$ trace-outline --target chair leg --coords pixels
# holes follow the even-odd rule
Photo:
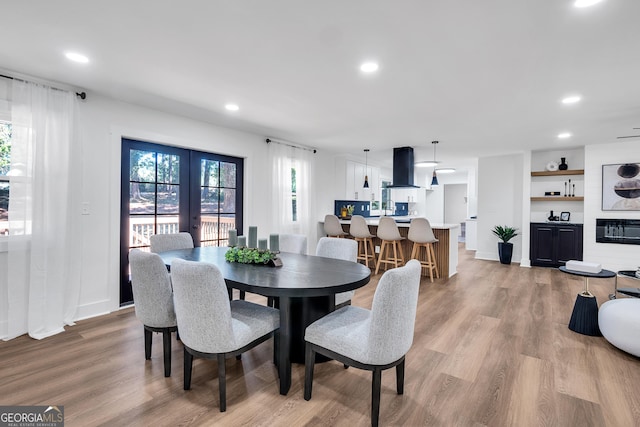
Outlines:
[[[241,300],[245,300],[246,292],[242,290],[240,290],[239,293],[239,299]]]
[[[387,241],[382,240],[381,247],[380,251],[376,265],[376,269],[375,274],[378,274],[379,269],[380,265],[383,261],[384,257],[384,251],[387,246]]]
[[[226,378],[225,361],[225,357],[224,353],[217,354],[218,367],[219,385],[220,407],[220,412],[226,412]]]
[[[434,282],[433,281],[434,259],[432,259],[431,249],[431,245],[428,244],[425,248],[426,256],[427,260],[427,264],[429,272],[430,282]]]
[[[375,368],[372,373],[372,396],[371,419],[371,423],[372,427],[376,427],[378,426],[380,406],[381,384],[381,369]]]
[[[163,346],[164,368],[164,377],[170,377],[171,373],[171,333],[169,329],[165,329],[163,332]]]
[[[188,352],[185,347],[184,352],[184,379],[183,390],[190,390],[192,371],[193,355]]]
[[[307,342],[305,348],[305,376],[304,395],[304,399],[308,401],[311,399],[312,391],[312,386],[314,369],[315,359],[315,351],[313,351],[311,344]]]
[[[152,331],[149,330],[143,327],[144,329],[144,339],[145,355],[145,359],[150,361],[151,357],[152,337]]]
[[[400,251],[400,255],[402,258],[401,248],[398,246],[400,245],[399,241],[393,241],[394,259],[394,265],[396,269],[402,265],[399,265],[400,258],[398,256],[398,251]]]
[[[396,366],[397,393],[398,395],[402,395],[404,392],[404,379],[405,367],[405,363],[404,358],[401,363],[397,365]]]
[[[433,246],[433,244],[430,244],[429,247],[430,252],[433,263],[433,268],[435,272],[436,276],[436,278],[439,278],[439,274],[436,261],[435,252]]]
[[[371,253],[371,259],[373,263],[374,268],[376,264],[375,248],[373,243],[373,239],[370,238],[366,240],[368,240],[368,244],[370,245]],[[367,267],[368,265],[368,260],[367,262]]]
[[[273,341],[273,348],[274,352],[273,357],[273,362],[278,369],[279,367],[279,342],[280,338],[279,331],[278,329],[274,334]],[[279,368],[278,370],[277,369],[279,375]]]

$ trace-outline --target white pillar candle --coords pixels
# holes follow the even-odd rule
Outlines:
[[[257,248],[257,227],[255,226],[249,226],[248,241],[248,247],[253,248]]]
[[[228,233],[228,246],[236,246],[238,242],[237,231],[236,229],[230,229]]]
[[[258,242],[258,246],[259,250],[267,250],[267,239],[259,239]]]
[[[269,249],[273,252],[275,252],[279,251],[279,235],[277,234],[270,234],[270,245]]]

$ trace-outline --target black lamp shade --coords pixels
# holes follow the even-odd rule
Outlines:
[[[434,171],[432,177],[431,186],[437,186],[439,185],[437,177],[435,170]]]

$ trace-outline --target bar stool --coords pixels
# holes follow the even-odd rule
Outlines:
[[[408,239],[413,242],[413,247],[410,259],[417,259],[420,263],[422,268],[426,268],[429,274],[431,282],[433,282],[433,272],[435,271],[436,278],[439,278],[439,276],[433,244],[439,241],[435,237],[429,222],[426,218],[413,218],[411,221],[408,234]],[[422,248],[424,248],[426,255],[426,260],[420,259],[420,253]]]
[[[365,265],[369,267],[369,260],[373,261],[373,267],[377,266],[376,265],[375,251],[373,243],[373,239],[375,236],[369,232],[368,226],[364,217],[360,215],[353,215],[351,219],[350,233],[358,244],[358,249],[357,260],[363,260]]]
[[[324,228],[325,234],[329,237],[343,237],[348,235],[348,233],[344,232],[337,216],[335,215],[329,214],[325,216],[324,224]]]
[[[400,242],[405,239],[400,234],[397,225],[393,219],[389,217],[384,216],[380,218],[376,236],[382,240],[375,273],[377,274],[381,264],[390,264],[397,268],[405,264],[404,258]],[[386,257],[385,254],[385,249],[387,249]],[[389,253],[393,249],[393,254]]]

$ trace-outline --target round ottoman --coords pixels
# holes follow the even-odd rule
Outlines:
[[[616,347],[635,356],[640,356],[640,299],[632,298],[624,298],[611,300],[602,304],[599,310],[598,317],[600,331],[606,340]]]

